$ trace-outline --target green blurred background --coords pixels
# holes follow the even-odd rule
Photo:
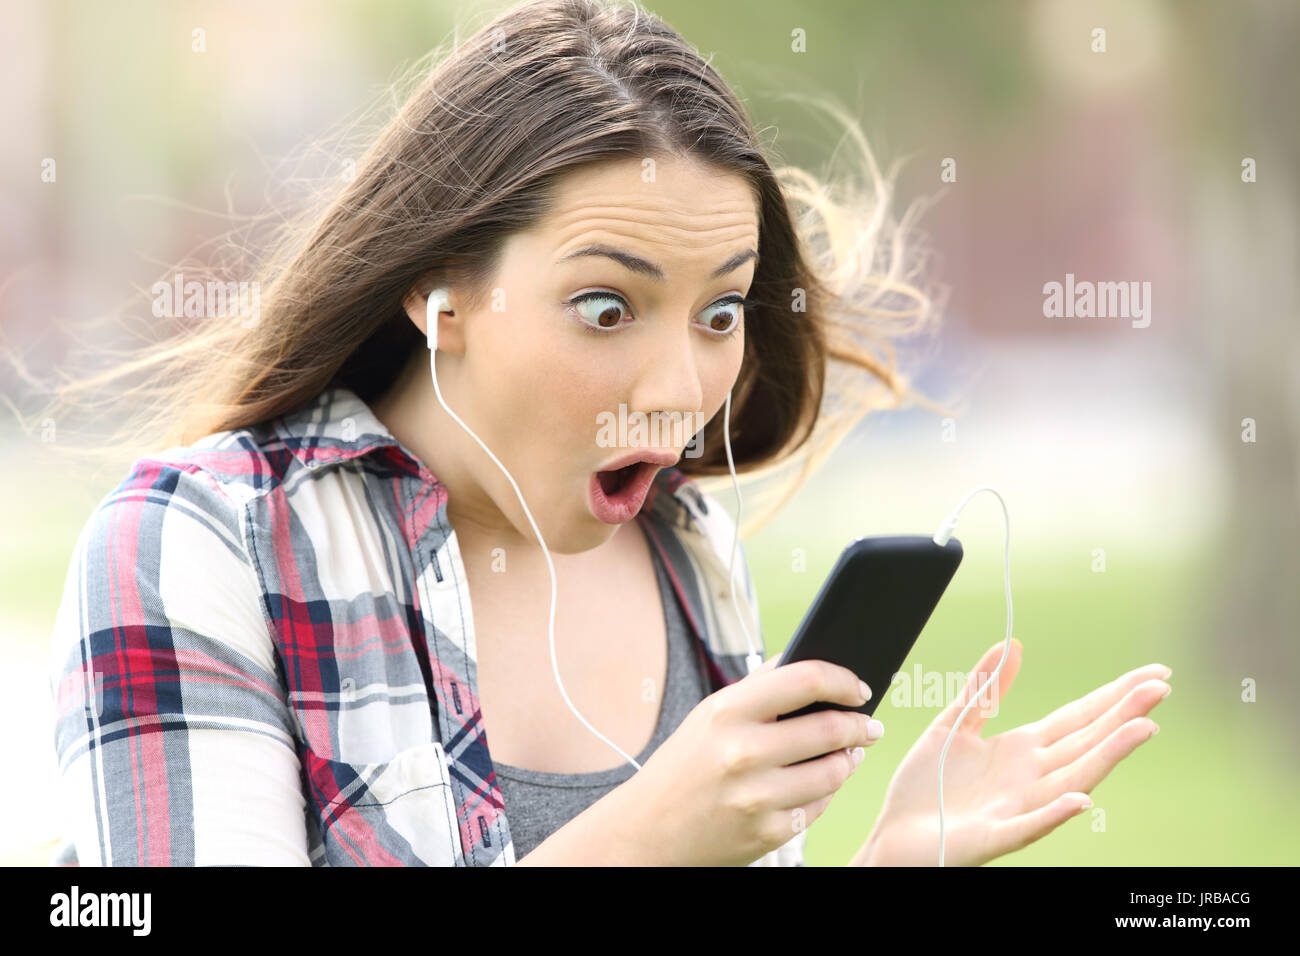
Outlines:
[[[1300,6],[1290,2],[921,2],[665,2],[648,5],[702,51],[737,91],[784,161],[819,173],[832,158],[837,132],[780,93],[831,97],[858,118],[882,165],[904,159],[895,203],[939,196],[920,224],[932,236],[934,277],[950,287],[941,335],[920,369],[921,390],[962,404],[953,436],[934,414],[913,410],[869,416],[774,521],[746,540],[771,654],[786,642],[843,546],[860,534],[931,532],[971,486],[993,484],[1011,508],[1015,635],[1025,646],[1022,669],[989,733],[1035,719],[1133,667],[1155,660],[1173,667],[1173,693],[1152,714],[1162,728],[1093,792],[1095,808],[997,865],[1296,864],[1300,830],[1287,803],[1299,790],[1297,585],[1300,569],[1300,346],[1296,39]],[[293,202],[297,183],[335,170],[341,154],[312,149],[372,106],[402,69],[443,41],[469,35],[503,7],[478,3],[18,3],[6,4],[3,181],[0,329],[24,363],[5,372],[0,398],[28,411],[31,385],[65,360],[79,330],[189,256],[209,261],[211,240],[238,216]],[[46,650],[73,542],[92,509],[128,467],[70,468],[53,454],[66,429],[26,434],[5,416],[0,493],[11,503],[0,564],[0,660],[9,678],[2,717],[0,863],[44,863],[59,834]],[[910,660],[930,671],[967,670],[1004,632],[1001,512],[983,495],[969,505],[958,530],[967,558]],[[887,733],[808,835],[810,865],[843,864],[867,835],[892,771],[935,709],[880,706]],[[1152,282],[1152,325],[1141,330],[1120,319],[1045,319],[1042,285],[1070,273],[1082,280]],[[41,181],[44,158],[57,158],[58,182]],[[957,182],[939,181],[943,159],[956,159]],[[1242,441],[1243,419],[1255,421],[1256,441]],[[1106,51],[1093,52],[1094,29],[1105,29]],[[1256,182],[1241,179],[1245,159],[1255,160]]]

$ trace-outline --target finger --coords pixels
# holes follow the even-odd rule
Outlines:
[[[1045,800],[1067,791],[1090,792],[1109,774],[1116,764],[1152,736],[1158,728],[1154,721],[1147,717],[1141,717],[1125,723],[1110,734],[1098,745],[1071,763],[1042,777],[1032,788],[1038,796],[1037,800]]]
[[[993,845],[994,857],[1021,849],[1043,837],[1086,808],[1090,801],[1086,793],[1076,792],[1067,792],[1035,810],[993,824],[991,831],[991,841]]]
[[[778,716],[793,712],[816,701],[834,702],[847,707],[858,707],[864,704],[859,678],[849,669],[827,661],[811,659],[798,661],[764,671],[759,669],[745,679],[724,689],[721,693],[732,692],[740,717],[757,721],[775,720]]]
[[[836,794],[832,792],[818,800],[796,807],[790,807],[783,811],[791,816],[792,821],[796,823],[802,823],[804,829],[821,816],[827,808]]]
[[[851,774],[866,762],[866,754],[861,764],[855,764],[850,754],[841,748],[814,759],[782,767],[774,767],[763,775],[763,786],[768,788],[767,792],[781,795],[781,802],[796,806],[814,802],[838,791]]]
[[[1011,638],[1009,650],[1005,638],[989,649],[975,666],[960,694],[949,704],[934,723],[946,730],[950,730],[967,704],[981,687],[985,688],[962,722],[962,729],[979,734],[989,714],[995,709],[994,702],[1000,702],[1005,697],[1019,669],[1023,647],[1017,639]],[[1001,670],[995,673],[1001,661]]]
[[[789,836],[792,840],[801,830],[807,830],[810,825],[823,814],[838,791],[828,794],[820,799],[801,806],[796,806],[773,811],[777,816],[782,827],[789,826]]]
[[[754,754],[763,754],[763,759],[776,766],[784,766],[824,755],[836,749],[872,746],[883,734],[883,724],[858,712],[828,709],[761,725],[751,739],[755,748]],[[872,723],[882,732],[875,737],[870,736]]]
[[[1089,724],[1064,737],[1044,750],[1042,765],[1046,771],[1053,771],[1073,762],[1105,740],[1119,727],[1133,719],[1147,715],[1171,689],[1163,680],[1154,679],[1145,681],[1132,689],[1103,715]]]
[[[1062,706],[1036,723],[1040,746],[1049,746],[1064,737],[1087,725],[1111,708],[1133,688],[1148,680],[1165,678],[1172,671],[1163,665],[1153,663],[1133,670],[1098,688],[1083,697]]]

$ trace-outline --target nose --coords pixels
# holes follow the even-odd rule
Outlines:
[[[701,380],[699,357],[696,350],[707,344],[699,341],[699,334],[685,323],[665,323],[655,331],[655,344],[645,352],[645,361],[633,396],[634,408],[649,414],[661,413],[681,421],[685,436],[674,444],[677,449],[693,435],[703,408],[703,384]]]

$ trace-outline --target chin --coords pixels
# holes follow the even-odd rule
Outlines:
[[[584,552],[600,546],[612,539],[625,525],[613,525],[602,522],[584,510],[580,515],[557,531],[555,540],[547,539],[547,547],[554,554],[572,554]]]

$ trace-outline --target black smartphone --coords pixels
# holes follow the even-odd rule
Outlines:
[[[959,540],[953,537],[942,547],[925,535],[859,537],[846,547],[778,662],[777,667],[805,659],[827,660],[851,670],[867,683],[873,693],[867,703],[857,708],[820,700],[777,718],[786,719],[826,709],[852,710],[871,716],[889,691],[894,675],[899,671],[960,564],[963,553]]]

